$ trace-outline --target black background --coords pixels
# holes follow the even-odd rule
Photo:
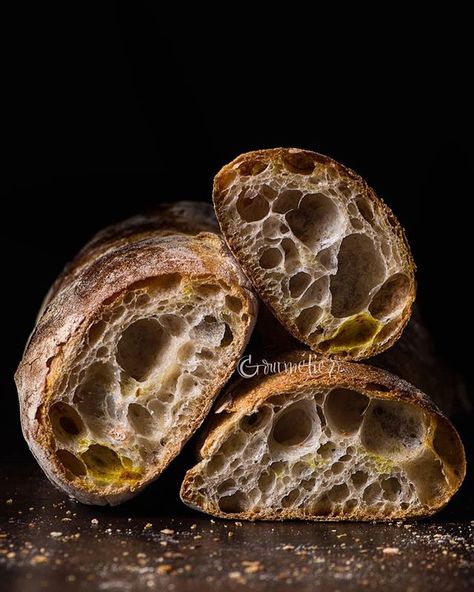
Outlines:
[[[256,7],[230,6],[206,14],[180,5],[166,7],[166,15],[154,4],[135,3],[121,5],[96,3],[88,7],[63,3],[51,8],[21,8],[4,20],[7,36],[2,69],[4,174],[1,179],[3,218],[1,237],[3,336],[1,380],[4,430],[10,454],[27,454],[19,432],[17,401],[11,378],[44,293],[62,267],[98,228],[165,201],[180,199],[210,200],[212,178],[221,166],[245,150],[278,146],[297,146],[328,154],[359,172],[391,206],[406,229],[418,266],[419,302],[440,349],[455,367],[466,374],[471,365],[471,290],[466,284],[472,268],[471,227],[468,205],[472,198],[470,141],[472,99],[467,91],[472,70],[468,57],[467,16],[445,12],[417,18],[412,13],[385,6],[383,13],[351,14],[338,7],[330,14],[317,4],[310,9],[298,4],[257,19]]]

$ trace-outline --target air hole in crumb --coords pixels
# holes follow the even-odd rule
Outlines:
[[[299,331],[304,335],[310,333],[314,326],[322,316],[323,312],[322,308],[316,305],[314,305],[301,311],[298,316],[295,320],[295,323]]]
[[[368,304],[369,294],[372,289],[383,280],[385,273],[385,266],[371,238],[362,234],[352,234],[345,237],[341,244],[338,256],[338,268],[336,274],[331,277],[332,313],[336,318],[343,318],[358,313]]]
[[[392,477],[382,481],[381,483],[382,491],[383,489],[384,498],[390,501],[394,501],[398,498],[401,488],[400,484],[397,478]]]
[[[356,197],[355,202],[358,210],[364,219],[370,224],[374,221],[374,214],[372,205],[366,197],[360,195]]]
[[[433,444],[435,450],[442,460],[448,464],[453,469],[459,469],[463,462],[461,447],[454,431],[444,420],[438,420],[438,424],[436,428]]]
[[[64,467],[68,471],[75,477],[81,477],[86,475],[86,468],[82,461],[69,451],[62,449],[56,450],[56,454],[60,462]]]
[[[223,454],[217,454],[212,457],[209,461],[207,465],[207,471],[209,475],[213,475],[221,471],[227,465],[227,461]]]
[[[95,345],[101,339],[104,334],[107,327],[107,323],[103,320],[99,320],[90,327],[88,334],[88,340],[91,347]]]
[[[248,507],[248,497],[244,492],[238,491],[234,493],[234,494],[220,498],[218,503],[221,511],[225,513],[238,513],[246,511]]]
[[[374,317],[378,319],[383,319],[400,311],[406,306],[410,288],[410,280],[405,274],[399,273],[388,278],[382,285],[372,299],[369,310]]]
[[[119,458],[116,452],[104,446],[96,444],[92,444],[86,452],[82,453],[81,458],[91,473],[98,478],[108,478],[120,472],[123,468]]]
[[[283,259],[283,256],[281,252],[278,248],[269,248],[264,251],[260,257],[259,262],[260,266],[264,269],[272,269],[276,267],[280,264]]]
[[[155,319],[140,319],[131,324],[123,333],[117,346],[117,360],[123,370],[128,373],[131,377],[138,381],[144,381],[156,366],[158,360],[160,356],[169,344],[170,338],[165,332],[163,328]]]
[[[238,165],[237,169],[236,169],[241,176],[256,176],[262,172],[268,167],[268,163],[264,161],[260,160],[251,160],[249,161],[245,161]]]
[[[159,322],[167,332],[169,332],[172,336],[176,336],[180,335],[184,333],[186,327],[186,323],[184,319],[174,314],[164,314],[159,317]]]
[[[74,408],[66,403],[62,402],[57,402],[49,409],[49,415],[54,435],[59,441],[69,441],[81,433],[85,427],[80,416]]]
[[[226,347],[230,345],[233,341],[234,337],[232,332],[228,324],[224,322],[225,331],[224,329],[224,334],[222,338],[220,343],[220,347]]]
[[[368,474],[363,471],[359,470],[355,472],[354,472],[351,477],[352,482],[357,489],[359,489],[364,486],[367,482],[368,478]]]
[[[194,290],[197,295],[207,298],[214,296],[220,293],[222,290],[220,286],[215,284],[202,284],[194,287]]]
[[[231,311],[239,314],[242,308],[242,303],[241,299],[238,298],[230,295],[226,295],[225,297],[225,301],[226,305]]]
[[[244,416],[240,421],[240,425],[241,429],[247,433],[251,433],[256,431],[260,429],[267,424],[273,414],[270,408],[266,406],[264,406],[257,411],[249,415]]]
[[[306,441],[311,434],[313,426],[311,418],[303,408],[292,405],[277,418],[272,431],[272,435],[275,442],[281,446],[295,446],[301,444]]]
[[[290,294],[292,298],[298,298],[306,289],[310,283],[312,279],[310,275],[304,272],[298,272],[289,279],[289,288]]]
[[[362,421],[363,414],[369,403],[369,399],[367,396],[352,390],[341,388],[335,388],[326,397],[324,408],[329,425],[334,429],[343,434],[349,434],[357,431]]]
[[[285,256],[285,268],[288,274],[292,274],[296,269],[299,264],[299,257],[298,250],[293,241],[289,238],[285,238],[281,240],[280,245],[284,252]]]
[[[299,190],[285,190],[280,193],[278,197],[275,201],[273,205],[273,211],[277,213],[284,214],[291,210],[297,208],[302,195],[302,194]]]
[[[269,205],[266,199],[259,194],[256,195],[252,198],[247,195],[247,191],[244,189],[238,198],[236,206],[238,214],[240,215],[241,219],[247,222],[254,222],[260,220],[266,216],[269,210]]]
[[[327,246],[327,242],[332,239],[342,231],[344,220],[333,200],[321,193],[303,195],[298,210],[292,210],[286,214],[286,221],[295,236],[310,249],[314,251],[318,250]]]
[[[371,452],[395,460],[406,460],[416,455],[422,446],[426,430],[424,414],[422,410],[412,405],[395,401],[388,401],[373,399],[365,415],[361,435],[361,443]]]
[[[347,498],[349,494],[349,490],[346,484],[335,485],[332,489],[327,492],[327,495],[330,500],[337,503],[343,501]]]
[[[139,404],[131,403],[128,407],[128,420],[136,432],[141,435],[148,436],[152,434],[154,430],[154,421],[152,416],[146,408]]]
[[[282,498],[281,503],[284,508],[286,508],[294,506],[297,501],[299,497],[300,493],[298,489],[294,489],[291,491],[286,495]]]
[[[371,504],[375,502],[379,498],[381,494],[381,489],[380,485],[376,482],[374,482],[366,487],[363,494],[363,499],[366,503]]]
[[[317,454],[321,456],[324,460],[329,460],[332,456],[336,449],[336,445],[333,442],[329,441],[322,445],[321,445],[317,451]]]
[[[258,487],[262,492],[266,493],[272,490],[276,482],[276,477],[274,472],[268,472],[264,471],[260,476],[258,482]]]
[[[113,400],[109,396],[118,389],[114,367],[110,364],[102,362],[96,362],[88,368],[84,379],[75,391],[73,400],[80,412],[87,417],[87,421],[104,420],[109,414],[108,402],[113,405]]]

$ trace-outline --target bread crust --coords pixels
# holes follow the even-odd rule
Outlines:
[[[425,507],[418,512],[402,509],[395,515],[387,515],[377,520],[388,520],[427,516],[434,514],[445,506],[461,485],[466,472],[466,459],[462,442],[455,428],[429,397],[409,383],[384,370],[364,364],[325,359],[320,357],[310,359],[308,352],[302,350],[287,353],[278,358],[287,362],[301,363],[301,368],[297,371],[283,371],[263,378],[257,377],[247,380],[241,380],[229,388],[216,405],[212,419],[208,423],[199,448],[199,461],[210,456],[217,451],[229,429],[239,421],[242,416],[253,413],[269,398],[277,394],[303,390],[308,387],[323,388],[349,388],[379,399],[401,402],[413,405],[426,412],[432,421],[432,438],[437,425],[444,425],[452,437],[453,454],[459,461],[456,474],[449,472],[449,487],[445,496],[430,508]],[[373,520],[374,516],[362,510],[358,509],[347,515],[314,516],[295,511],[291,507],[277,513],[272,511],[248,511],[236,514],[225,513],[197,498],[193,486],[193,480],[198,471],[198,465],[188,471],[181,486],[181,498],[184,503],[194,508],[227,519],[268,520],[302,519],[316,521],[339,521],[343,520],[364,521]],[[308,359],[313,370],[309,372]]]
[[[149,213],[137,215],[109,226],[97,232],[92,238],[66,266],[53,283],[44,299],[37,316],[38,321],[48,304],[61,289],[75,278],[84,267],[109,251],[123,245],[151,236],[168,236],[172,234],[183,234],[192,236],[204,232],[219,233],[219,226],[211,204],[204,202],[181,201],[174,203],[166,203],[162,204]]]
[[[15,376],[19,396],[22,430],[31,451],[51,481],[79,501],[94,504],[118,504],[134,495],[157,477],[202,422],[219,390],[229,377],[233,369],[233,363],[220,370],[210,387],[202,393],[200,407],[186,431],[169,446],[160,464],[146,471],[144,477],[132,485],[86,488],[70,480],[55,455],[53,437],[45,410],[55,390],[62,366],[80,342],[88,325],[101,307],[135,284],[168,274],[177,272],[188,278],[216,278],[222,280],[244,299],[247,318],[232,345],[232,359],[236,363],[248,340],[254,325],[258,304],[248,282],[220,237],[213,233],[202,232],[196,236],[189,234],[155,231],[157,220],[143,218],[138,226],[136,218],[98,234],[68,269],[35,328]]]
[[[352,359],[356,360],[371,357],[388,349],[398,340],[410,318],[416,294],[416,283],[414,275],[416,268],[404,230],[391,210],[367,183],[356,173],[349,168],[326,156],[315,152],[293,148],[280,148],[252,151],[239,156],[220,170],[214,179],[213,196],[216,215],[226,242],[255,288],[259,296],[289,333],[319,353],[337,359]],[[403,265],[403,271],[409,279],[409,287],[405,308],[399,313],[395,330],[385,342],[375,341],[364,350],[351,353],[326,352],[317,345],[315,346],[307,336],[303,335],[294,322],[286,315],[280,302],[276,301],[271,289],[263,277],[255,260],[256,254],[249,256],[244,253],[242,238],[233,230],[225,198],[227,188],[236,175],[237,170],[254,167],[256,162],[266,166],[268,162],[281,168],[282,162],[286,162],[286,168],[294,166],[293,177],[291,170],[286,172],[286,177],[294,179],[294,188],[299,187],[298,159],[304,164],[306,158],[310,158],[316,163],[324,167],[330,175],[336,175],[345,181],[349,187],[378,207],[380,213],[388,222],[397,240]],[[294,165],[288,163],[289,158]]]

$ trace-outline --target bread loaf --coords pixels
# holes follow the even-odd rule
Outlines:
[[[288,331],[315,351],[340,358],[358,359],[371,356],[387,348],[396,341],[409,318],[415,295],[414,264],[404,233],[394,215],[369,186],[354,172],[325,156],[308,151],[280,148],[243,154],[222,169],[215,178],[213,195],[217,217],[228,244],[262,299]]]
[[[34,455],[51,481],[79,501],[98,504],[117,504],[134,495],[161,473],[204,419],[215,397],[232,372],[252,330],[258,304],[247,282],[219,235],[208,231],[215,227],[210,206],[185,202],[163,207],[153,216],[136,218],[100,233],[65,271],[52,290],[16,373],[23,433]]]

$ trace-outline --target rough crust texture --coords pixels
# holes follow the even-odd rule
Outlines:
[[[415,296],[414,263],[403,230],[391,211],[362,178],[349,169],[327,157],[313,152],[296,149],[279,148],[245,153],[223,168],[215,177],[213,195],[217,218],[228,244],[262,299],[288,331],[315,351],[337,358],[359,359],[372,356],[386,349],[397,340],[409,318]]]
[[[313,357],[308,365],[308,352],[294,352],[279,359],[301,364],[298,369],[287,369],[267,377],[260,376],[238,382],[219,400],[200,449],[200,462],[187,472],[181,488],[182,501],[192,507],[216,516],[235,519],[264,520],[302,519],[311,520],[384,520],[431,515],[442,508],[460,487],[465,474],[465,456],[461,441],[454,427],[427,396],[410,384],[384,370],[365,365]]]
[[[19,395],[23,433],[34,455],[51,481],[79,501],[98,504],[117,504],[131,497],[160,474],[203,420],[219,390],[229,377],[250,336],[256,315],[257,302],[246,279],[220,237],[210,232],[199,232],[199,219],[188,225],[187,233],[166,231],[166,223],[154,217],[133,219],[99,235],[67,271],[34,331],[15,376]],[[170,212],[181,206],[187,212],[208,210],[203,206],[186,203],[172,205]],[[166,207],[160,214],[166,217]]]

